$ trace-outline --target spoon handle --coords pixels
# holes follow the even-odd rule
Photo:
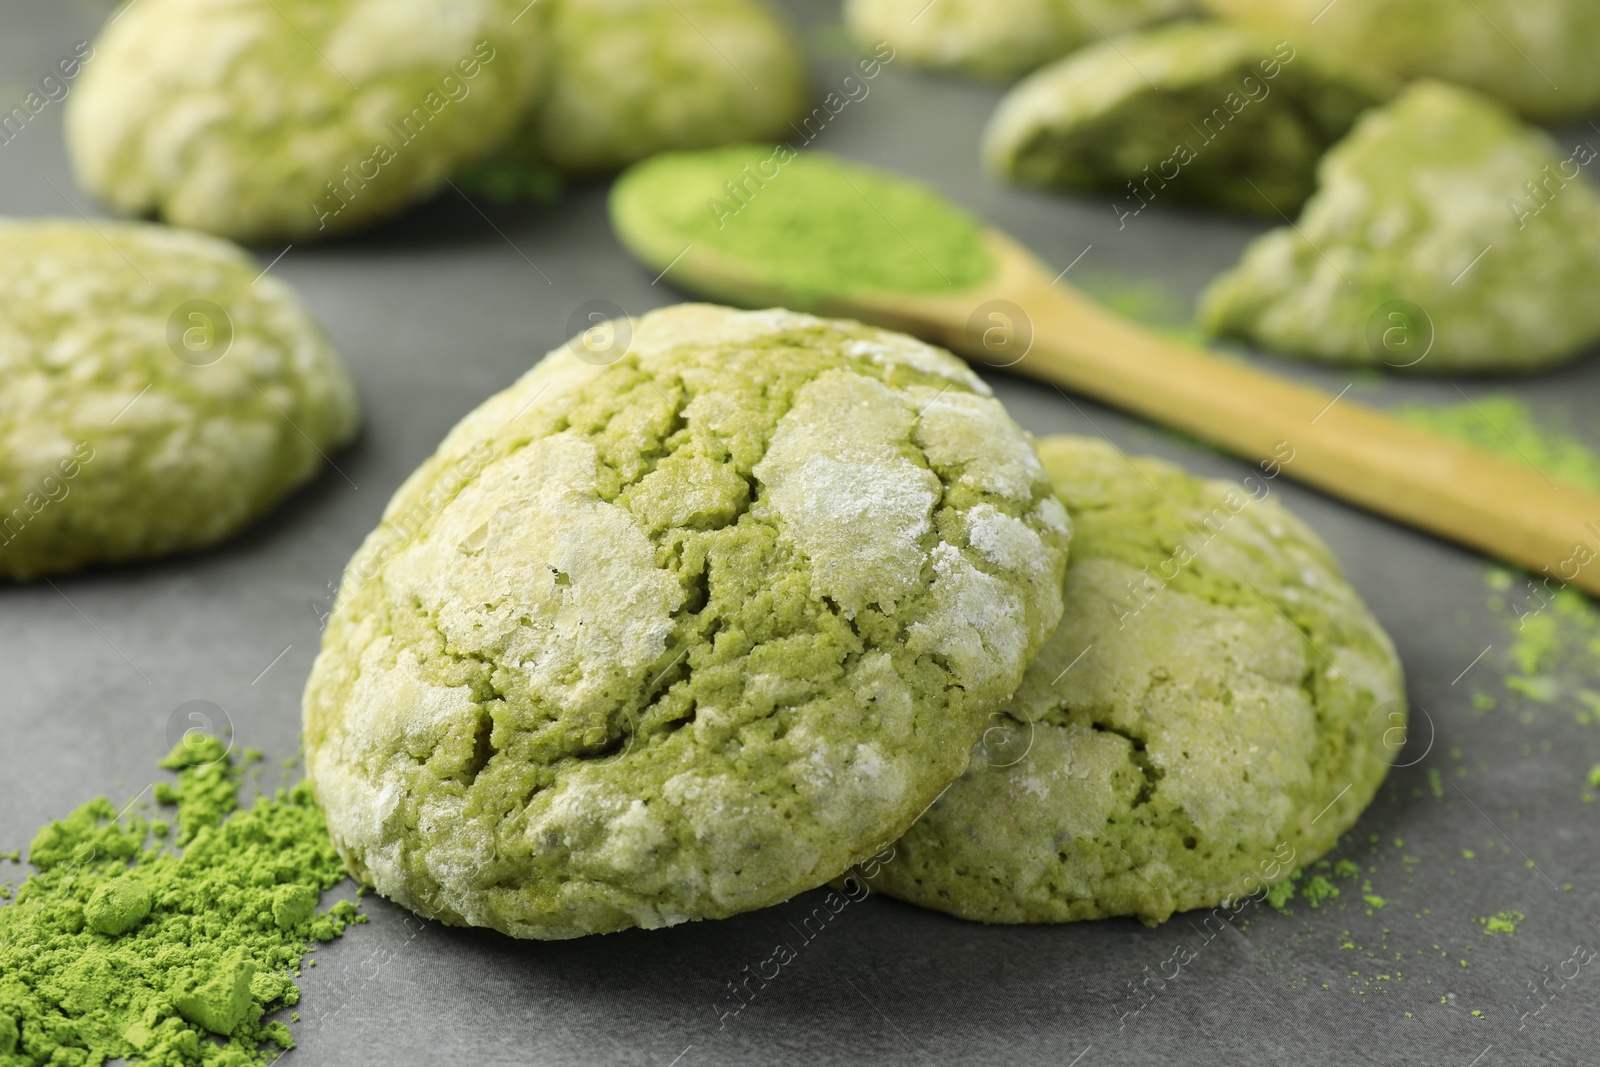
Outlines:
[[[1008,370],[1043,380],[1183,432],[1382,516],[1600,595],[1600,495],[1553,481],[1535,469],[1412,426],[1351,400],[1165,339],[1122,319],[1063,285],[1053,284],[1045,267],[1006,237],[990,235],[999,268],[993,283],[960,297],[852,301],[853,312],[912,332],[966,355],[979,365],[1005,363],[984,343],[986,324],[1006,331],[1020,349],[1031,329],[1032,345]]]

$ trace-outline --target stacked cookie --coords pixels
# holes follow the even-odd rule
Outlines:
[[[1270,501],[1073,439],[1046,442],[1044,459],[975,375],[949,354],[893,332],[782,311],[744,312],[688,304],[615,325],[604,360],[577,338],[463,420],[399,492],[349,568],[305,695],[306,764],[337,846],[356,875],[421,915],[547,939],[721,917],[771,904],[835,878],[906,833],[877,885],[919,903],[990,921],[1049,921],[1128,913],[1151,919],[1237,894],[1271,856],[1277,879],[1330,846],[1369,800],[1386,767],[1381,741],[1403,699],[1393,650],[1314,536]],[[1014,752],[996,737],[1030,739]]]

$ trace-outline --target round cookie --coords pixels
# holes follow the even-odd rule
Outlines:
[[[1058,619],[1068,525],[1028,439],[962,362],[900,334],[793,313],[682,305],[584,334],[466,417],[400,490],[348,569],[304,698],[306,766],[336,844],[355,876],[422,916],[547,939],[724,916],[772,904],[827,881],[902,832],[966,765],[970,747]]]
[[[1254,342],[1272,351],[1319,361],[1415,373],[1523,373],[1571,361],[1600,340],[1600,194],[1580,173],[1597,153],[1583,141],[1570,150],[1477,91],[1419,80],[1388,105],[1368,111],[1318,165],[1319,188],[1296,223],[1275,229],[1251,243],[1238,265],[1214,282],[1201,298],[1198,319],[1210,333]]]
[[[530,120],[517,148],[570,174],[593,174],[616,170],[662,151],[783,138],[806,106],[807,82],[799,44],[781,18],[761,0],[555,0],[547,15],[550,44],[550,75],[544,100]]]
[[[1178,912],[1258,893],[1328,850],[1369,803],[1386,771],[1405,720],[1402,675],[1391,642],[1343,578],[1328,550],[1309,529],[1269,498],[1270,483],[1254,477],[1241,486],[1197,479],[1167,462],[1128,458],[1101,441],[1055,436],[1040,442],[1040,455],[1075,526],[1062,623],[1033,663],[1007,710],[991,721],[967,771],[899,842],[874,877],[873,887],[920,905],[985,922],[1060,922],[1126,915],[1155,924]]]
[[[845,17],[858,41],[868,46],[884,41],[895,50],[896,59],[912,66],[952,71],[987,80],[1010,80],[1110,35],[1193,12],[1195,0],[936,0],[845,0]]]
[[[1600,5],[1588,0],[1344,0],[1331,4],[1326,0],[1198,0],[1209,12],[1332,54],[1403,78],[1432,77],[1479,89],[1507,103],[1525,116],[1540,121],[1583,118],[1600,103],[1600,66],[1593,59],[1600,42]]]
[[[221,541],[261,514],[325,463],[324,455],[353,436],[358,420],[356,397],[344,367],[291,291],[236,247],[206,236],[144,224],[45,220],[0,222],[0,576],[21,578],[195,549]]]
[[[458,168],[499,147],[535,101],[543,77],[543,26],[520,0],[142,0],[123,6],[103,32],[67,106],[68,145],[81,184],[117,209],[250,242],[315,239],[364,227],[438,191]]]
[[[1266,36],[1214,22],[1190,22],[1155,28],[1090,46],[1029,76],[1006,96],[985,129],[983,156],[988,171],[1021,184],[1077,192],[1107,191],[1119,195],[1115,207],[1120,217],[1139,214],[1147,202],[1212,206],[1278,219],[1280,212],[1297,210],[1314,191],[1316,164],[1328,148],[1347,133],[1361,112],[1392,95],[1392,87],[1382,79],[1316,58]]]

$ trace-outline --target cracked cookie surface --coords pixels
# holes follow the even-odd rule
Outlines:
[[[1581,174],[1598,156],[1586,143],[1569,150],[1477,91],[1419,80],[1388,105],[1368,111],[1318,165],[1319,188],[1299,218],[1252,241],[1237,266],[1214,281],[1201,297],[1198,321],[1210,333],[1249,341],[1274,352],[1312,360],[1412,373],[1523,373],[1568,362],[1588,352],[1600,337],[1600,305],[1591,296],[1600,285],[1600,195]]]
[[[1386,772],[1405,721],[1401,673],[1393,648],[1314,533],[1267,496],[1269,485],[1258,477],[1243,487],[1195,478],[1162,460],[1129,459],[1100,441],[1056,436],[1040,441],[1040,455],[1075,526],[1062,623],[1031,666],[1009,707],[990,721],[966,771],[894,847],[894,857],[873,874],[872,887],[914,903],[986,922],[1061,922],[1124,915],[1160,923],[1170,914],[1252,894],[1327,851],[1367,805]]]
[[[250,242],[314,239],[362,228],[442,189],[454,171],[494,150],[514,129],[543,86],[544,34],[540,13],[524,0],[140,0],[122,6],[99,37],[67,106],[67,141],[80,184],[119,210]]]
[[[1094,44],[1031,75],[1008,94],[986,127],[982,154],[989,172],[1023,185],[1080,192],[1116,192],[1118,219],[1141,213],[1146,201],[1205,206],[1278,218],[1281,212],[1297,210],[1314,191],[1316,161],[1349,130],[1361,112],[1393,94],[1388,83],[1249,31],[1217,23],[1190,22],[1161,27]]]
[[[1029,440],[962,362],[900,334],[781,311],[749,312],[686,304],[637,319],[621,359],[595,367],[564,347],[464,419],[396,495],[348,570],[304,699],[306,764],[335,841],[355,875],[419,914],[528,937],[555,938],[728,915],[773,903],[827,881],[902,832],[963,767],[984,720],[1008,697],[1057,619],[1069,524]]]
[[[256,518],[327,462],[323,456],[354,435],[358,421],[357,397],[345,368],[293,292],[234,245],[198,234],[137,223],[43,220],[0,223],[0,576],[22,578],[197,549],[219,542]]]

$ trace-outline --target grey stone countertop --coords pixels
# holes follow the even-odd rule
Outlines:
[[[1600,945],[1600,807],[1583,801],[1589,769],[1600,762],[1600,724],[1574,700],[1541,705],[1508,690],[1510,616],[1492,609],[1484,559],[1280,481],[1281,497],[1329,542],[1402,651],[1416,714],[1407,747],[1371,809],[1332,856],[1361,866],[1336,901],[1252,906],[1210,940],[1192,915],[1152,928],[1121,920],[1052,927],[982,927],[873,895],[838,912],[812,940],[795,933],[822,893],[726,921],[541,944],[423,922],[376,898],[365,905],[371,921],[321,949],[305,975],[291,1064],[902,1064],[1397,1063],[1478,1066],[1588,1061],[1600,1043],[1600,967],[1585,967],[1537,1017],[1529,983],[1565,969],[1577,943]],[[552,206],[472,207],[453,192],[357,239],[289,250],[271,269],[299,290],[351,364],[366,408],[365,432],[323,475],[230,545],[194,556],[0,589],[0,850],[25,846],[39,826],[97,795],[129,798],[156,778],[176,708],[198,698],[222,708],[239,743],[264,750],[270,767],[298,753],[299,701],[333,585],[390,494],[458,418],[565,339],[573,310],[599,298],[636,313],[683,298],[630,261],[607,229],[603,185],[583,185]],[[1109,198],[1067,199],[1003,188],[979,174],[976,139],[1000,91],[891,65],[817,137],[818,147],[918,176],[1031,246],[1086,288],[1186,309],[1209,278],[1232,264],[1261,224],[1153,207],[1120,227]],[[1600,445],[1588,405],[1600,402],[1600,361],[1513,383],[1354,376],[1260,358],[1263,365],[1383,407],[1510,393]],[[1030,431],[1102,434],[1130,452],[1162,454],[1205,473],[1242,478],[1251,468],[1154,427],[1027,380],[990,373],[992,386]],[[7,107],[107,16],[104,0],[0,0],[0,105]],[[21,217],[101,211],[74,183],[62,144],[60,104],[52,104],[0,151],[0,212]],[[790,0],[808,44],[819,94],[842,81],[854,56],[837,24],[837,0]],[[795,956],[733,1015],[727,987],[768,959],[781,941]],[[1515,936],[1490,936],[1479,920],[1507,910],[1526,914]],[[256,249],[264,267],[283,249]]]

